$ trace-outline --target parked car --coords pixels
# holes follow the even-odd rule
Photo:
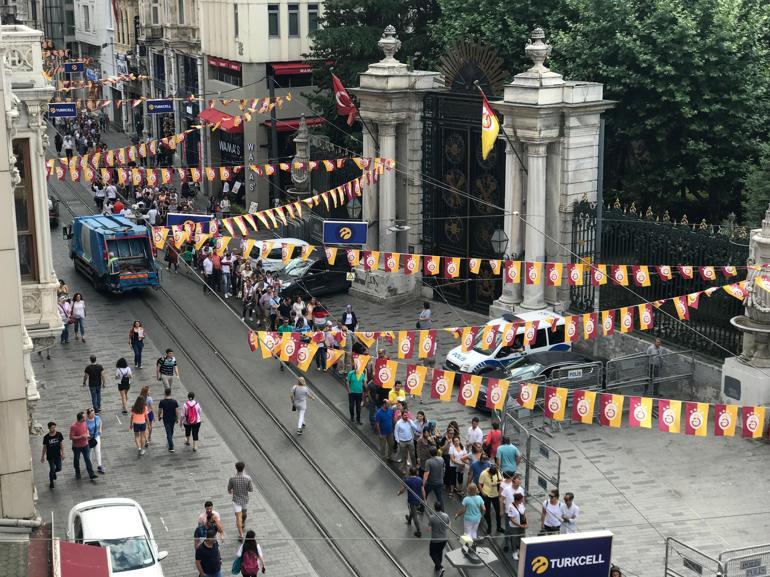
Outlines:
[[[498,327],[494,342],[487,348],[482,347],[482,330],[479,331],[469,352],[463,352],[461,345],[450,350],[444,362],[444,367],[449,370],[475,374],[481,374],[504,368],[523,355],[544,351],[569,351],[572,344],[564,342],[564,317],[551,311],[542,310],[513,315],[508,313],[502,317],[490,320],[487,324]],[[513,344],[503,346],[501,328],[508,323],[520,323]],[[523,345],[525,322],[538,321],[540,325],[527,346]],[[553,331],[544,321],[551,319],[555,324]]]
[[[58,227],[59,223],[59,205],[60,203],[58,199],[48,196],[48,206],[49,220],[50,226],[54,228]]]
[[[164,577],[160,562],[169,554],[165,551],[159,551],[152,532],[150,523],[140,505],[135,501],[125,498],[103,498],[79,503],[72,508],[68,517],[67,536],[70,541],[82,544],[105,547],[109,547],[112,573],[120,573],[122,577]]]
[[[282,282],[281,297],[287,296],[293,299],[297,294],[304,297],[328,295],[347,291],[351,287],[351,282],[348,278],[351,268],[346,259],[337,259],[334,265],[330,265],[324,256],[303,260],[299,258],[292,259],[283,271],[280,277]]]
[[[264,241],[257,241],[252,251],[252,257],[255,262],[261,261],[263,268],[266,272],[281,272],[285,267],[282,260],[282,244],[295,245],[295,254],[299,254],[300,248],[309,244],[304,240],[293,238],[277,238]],[[264,245],[271,242],[271,250],[265,258],[261,257]],[[259,255],[255,258],[254,259],[254,255]]]

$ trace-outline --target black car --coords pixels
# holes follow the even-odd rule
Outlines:
[[[280,277],[283,284],[280,296],[292,298],[298,295],[305,297],[329,295],[347,291],[351,287],[351,282],[348,278],[351,268],[346,259],[337,259],[334,265],[330,265],[326,258],[311,258],[304,261],[299,258],[292,259],[281,273]]]
[[[570,351],[545,351],[526,355],[515,360],[505,368],[484,374],[487,377],[510,380],[512,388],[509,389],[509,394],[514,395],[514,388],[522,381],[538,380],[549,377],[554,370],[578,365],[584,365],[595,361],[584,355]],[[593,368],[585,368],[574,380],[567,383],[559,383],[559,386],[580,387],[588,386],[589,381],[594,382]],[[487,390],[486,379],[481,384],[476,406],[478,410],[489,411],[486,407],[486,394]],[[542,393],[537,394],[541,397]]]

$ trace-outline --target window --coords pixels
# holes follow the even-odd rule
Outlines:
[[[74,10],[65,10],[65,27],[67,35],[75,35],[75,23]]]
[[[235,38],[239,38],[239,6],[237,3],[233,5],[234,25],[234,34]]]
[[[319,15],[318,8],[318,4],[308,4],[308,33],[311,33],[317,30],[319,26],[318,23]]]
[[[33,190],[30,171],[30,152],[28,139],[13,140],[13,152],[17,159],[16,167],[19,171],[21,181],[14,189],[14,198],[19,256],[20,272],[23,279],[32,280],[37,279],[34,201]]]
[[[154,26],[160,24],[160,9],[159,0],[151,0],[151,21]]]
[[[552,331],[549,335],[549,344],[554,344],[563,343],[565,339],[565,325],[561,324],[556,326],[555,330]]]
[[[180,24],[184,24],[185,22],[185,0],[178,0],[177,6],[178,14],[178,23]]]
[[[89,7],[84,5],[82,7],[83,29],[86,31],[90,31],[90,16]]]
[[[299,5],[295,4],[288,4],[288,33],[290,37],[295,37],[299,36]]]
[[[209,57],[209,78],[215,80],[236,86],[242,86],[242,69],[240,64],[232,61]]]
[[[268,33],[269,37],[280,37],[280,5],[276,4],[269,4],[268,7]]]

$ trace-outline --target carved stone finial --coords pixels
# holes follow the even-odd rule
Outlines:
[[[666,222],[670,222],[671,220],[670,215],[668,210],[665,210],[663,217],[663,221]]]
[[[686,214],[684,215],[683,215],[680,221],[680,224],[685,225],[689,225],[689,221]]]
[[[300,118],[298,130],[294,138],[295,151],[295,155],[292,160],[291,169],[291,177],[294,187],[292,190],[295,194],[306,194],[309,190],[309,174],[308,165],[310,161],[309,138],[309,133],[304,114]]]
[[[378,47],[383,51],[385,58],[379,62],[386,64],[400,64],[400,62],[394,58],[394,56],[401,46],[401,42],[396,35],[396,30],[393,25],[388,25],[385,29],[378,43]]]
[[[765,218],[762,220],[761,225],[762,230],[761,232],[762,236],[769,237],[770,239],[770,205],[765,214]]]
[[[529,58],[533,61],[534,65],[529,70],[529,72],[545,73],[551,71],[543,64],[550,55],[552,50],[552,46],[544,42],[545,36],[544,30],[540,27],[536,27],[532,32],[530,36],[529,42],[525,47],[525,52]]]
[[[654,214],[650,205],[648,208],[646,212],[645,213],[645,218],[652,220],[654,218]]]

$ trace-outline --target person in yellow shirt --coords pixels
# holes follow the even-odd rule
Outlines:
[[[391,390],[388,395],[388,399],[391,405],[394,405],[398,401],[404,402],[406,399],[406,393],[400,380],[396,380],[394,386]]]
[[[488,534],[492,534],[491,509],[494,508],[496,520],[496,528],[498,533],[502,533],[500,505],[499,500],[499,488],[502,478],[495,464],[493,464],[481,473],[478,486],[486,507],[484,515]]]

